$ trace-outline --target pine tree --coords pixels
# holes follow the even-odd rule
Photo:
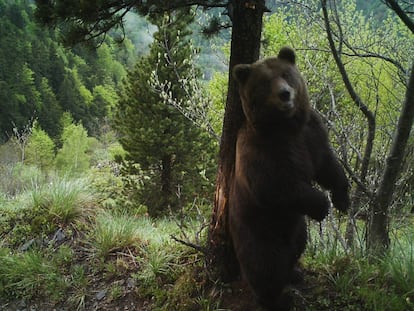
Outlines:
[[[211,163],[212,146],[211,139],[173,106],[168,104],[167,97],[182,101],[189,94],[182,88],[182,81],[191,77],[193,67],[189,60],[193,52],[190,41],[187,37],[191,32],[187,29],[193,14],[188,9],[172,12],[167,12],[154,18],[153,22],[158,26],[159,30],[154,36],[154,42],[149,55],[140,59],[134,68],[129,74],[123,90],[115,114],[115,126],[121,135],[120,141],[127,154],[126,160],[130,163],[138,163],[147,178],[143,180],[143,185],[139,193],[141,203],[147,206],[150,214],[157,215],[169,209],[175,210],[180,206],[193,199],[195,195],[205,191],[200,173],[204,169],[213,174],[216,168]],[[155,77],[160,81],[166,81],[164,90],[155,90],[149,82]]]

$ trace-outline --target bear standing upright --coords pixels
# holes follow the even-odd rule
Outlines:
[[[229,206],[229,227],[235,251],[243,275],[260,304],[269,310],[289,310],[288,298],[284,293],[285,286],[292,282],[294,267],[305,248],[307,236],[304,214],[320,222],[326,217],[330,203],[325,194],[313,186],[314,181],[331,192],[331,196],[334,206],[341,211],[345,211],[349,206],[348,182],[343,170],[330,147],[326,131],[316,112],[311,109],[305,83],[295,64],[295,52],[287,47],[281,49],[277,57],[269,58],[250,65],[242,64],[235,66],[233,74],[238,84],[245,120],[237,135],[235,167],[230,187]]]

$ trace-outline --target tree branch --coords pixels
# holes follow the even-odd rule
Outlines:
[[[404,24],[408,27],[410,31],[414,34],[414,23],[406,13],[399,5],[397,2],[398,1],[390,0],[385,0],[386,5],[394,11]]]
[[[323,16],[326,31],[330,48],[333,56],[346,88],[351,98],[367,119],[368,125],[368,135],[362,163],[361,168],[361,175],[360,180],[364,183],[368,171],[369,163],[370,158],[372,153],[375,135],[376,123],[374,114],[370,111],[368,107],[362,100],[356,92],[351,83],[344,65],[336,48],[333,37],[327,9],[327,5],[326,0],[321,0]],[[339,19],[337,22],[340,23]]]
[[[186,246],[190,247],[204,254],[208,253],[206,248],[187,241],[185,241],[174,236],[175,235],[170,235],[171,239]]]

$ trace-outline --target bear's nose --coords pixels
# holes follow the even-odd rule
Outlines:
[[[278,95],[281,101],[285,102],[290,100],[291,94],[290,90],[284,89],[280,91]]]

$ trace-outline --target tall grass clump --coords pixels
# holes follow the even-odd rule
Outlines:
[[[33,297],[39,298],[39,296],[48,297],[52,300],[58,300],[60,294],[65,290],[67,286],[65,279],[54,265],[38,251],[30,251],[19,254],[11,254],[5,249],[0,249],[0,297],[11,298],[24,298],[29,299]]]
[[[139,257],[137,259],[140,266],[140,272],[136,276],[146,287],[153,285],[156,287],[158,285],[157,281],[161,279],[168,279],[172,278],[178,267],[178,260],[181,254],[178,250],[170,247],[161,247],[158,245],[151,244],[142,249],[142,255]]]
[[[86,218],[91,214],[96,200],[93,192],[86,179],[71,179],[55,177],[48,182],[32,180],[31,185],[23,192],[16,195],[12,198],[3,195],[1,201],[3,201],[0,210],[0,235],[10,247],[17,247],[32,239],[42,238],[56,231],[59,226],[77,223],[77,220]]]
[[[91,243],[93,248],[98,256],[102,256],[104,257],[115,251],[130,248],[135,248],[140,246],[144,242],[138,229],[139,227],[139,222],[133,217],[129,215],[120,213],[115,214],[105,211],[101,211],[96,218],[96,222],[91,231]]]
[[[94,204],[94,195],[92,190],[89,186],[88,180],[83,178],[69,179],[64,177],[62,178],[54,178],[50,183],[46,183],[32,190],[32,197],[34,206],[43,208],[49,215],[53,219],[60,223],[67,224],[71,223],[82,215],[87,215],[90,211]]]
[[[392,241],[392,244],[388,254],[382,259],[382,267],[385,275],[390,279],[390,283],[395,289],[399,293],[409,301],[414,302],[414,233],[411,229],[400,232]]]

